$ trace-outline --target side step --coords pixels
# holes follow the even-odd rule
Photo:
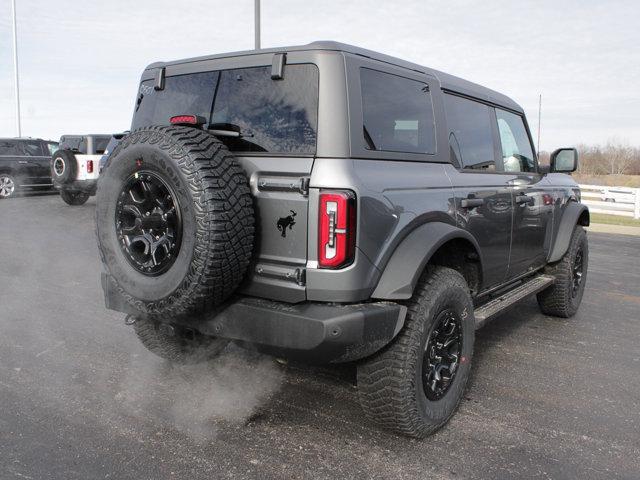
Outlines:
[[[481,327],[491,318],[497,315],[521,300],[530,295],[537,293],[553,283],[555,279],[553,276],[545,275],[539,275],[526,281],[517,287],[488,302],[474,310],[476,329]]]

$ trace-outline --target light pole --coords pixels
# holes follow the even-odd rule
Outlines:
[[[255,33],[255,48],[256,50],[260,49],[260,0],[255,0],[254,15],[254,21],[255,25],[254,29]]]
[[[15,91],[16,113],[16,118],[17,132],[19,138],[21,135],[21,123],[19,91],[18,57],[17,48],[17,35],[16,12],[16,0],[12,0],[13,33],[13,49],[14,69]]]

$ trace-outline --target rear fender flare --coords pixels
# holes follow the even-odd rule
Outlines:
[[[560,260],[567,251],[573,232],[577,224],[588,226],[590,222],[590,216],[588,208],[583,204],[572,201],[566,207],[561,219],[556,237],[549,255],[548,262],[552,263]]]
[[[474,247],[477,253],[481,256],[481,251],[476,241],[470,233],[452,225],[440,222],[431,222],[417,227],[402,240],[387,263],[372,296],[377,299],[396,300],[410,299],[412,295],[419,278],[434,253],[449,240],[460,239],[468,240]],[[482,260],[480,256],[480,263],[482,266]]]

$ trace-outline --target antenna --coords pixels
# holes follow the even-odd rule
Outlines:
[[[538,119],[537,146],[537,151],[539,155],[540,149],[540,142],[541,122],[541,111],[542,95],[540,92],[539,97],[538,115]]]
[[[18,137],[21,137],[21,118],[20,109],[19,86],[18,61],[17,40],[16,8],[15,0],[12,0],[13,38],[13,49],[14,71],[15,91],[16,113],[16,119],[17,131]]]
[[[254,19],[255,27],[254,26],[255,33],[255,49],[258,50],[260,49],[260,38],[261,34],[260,29],[260,0],[255,0],[254,15]]]

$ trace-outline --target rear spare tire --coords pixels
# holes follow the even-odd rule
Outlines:
[[[62,185],[70,183],[77,178],[77,165],[75,155],[71,152],[67,150],[57,150],[52,157],[51,170],[52,178],[55,184]]]
[[[90,196],[89,193],[83,192],[77,192],[65,190],[61,190],[60,193],[62,200],[69,205],[75,206],[82,205],[87,202]]]
[[[254,231],[254,213],[248,181],[242,169],[227,148],[213,135],[193,128],[157,126],[135,130],[121,142],[111,155],[98,183],[96,215],[96,227],[99,250],[107,272],[116,288],[128,303],[143,314],[175,316],[200,313],[220,304],[230,296],[243,279],[252,254]]]

